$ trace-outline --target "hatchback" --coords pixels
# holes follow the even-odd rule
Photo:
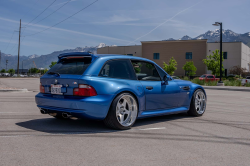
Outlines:
[[[99,120],[103,120],[106,125],[115,129],[127,129],[131,128],[137,119],[142,118],[187,112],[191,116],[202,116],[206,108],[206,94],[204,89],[200,86],[189,81],[177,80],[172,79],[165,71],[154,62],[144,58],[122,55],[91,54],[82,52],[73,52],[59,55],[57,64],[50,69],[45,75],[40,78],[40,92],[35,96],[37,106],[42,114],[48,114],[58,119],[67,118],[83,118]]]

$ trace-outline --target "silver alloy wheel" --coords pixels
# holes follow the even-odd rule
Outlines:
[[[119,123],[123,126],[129,126],[134,123],[137,117],[137,115],[138,109],[136,100],[131,96],[129,95],[125,95],[121,97],[117,103],[116,110],[116,116]]]
[[[196,93],[195,102],[195,109],[198,114],[203,114],[205,112],[206,106],[206,97],[204,93],[205,92],[199,91]]]

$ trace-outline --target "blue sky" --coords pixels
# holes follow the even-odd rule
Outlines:
[[[128,45],[140,44],[140,41],[162,40],[170,38],[180,38],[185,35],[195,37],[209,30],[214,30],[219,28],[211,25],[216,21],[222,21],[225,29],[230,29],[237,33],[245,33],[250,31],[250,24],[249,20],[250,14],[250,0],[100,0],[71,18],[52,28],[41,33],[31,36],[30,35],[43,30],[61,21],[95,1],[96,0],[72,0],[67,3],[68,0],[0,0],[0,50],[5,53],[17,55],[18,32],[19,24],[19,20],[22,19],[22,27],[21,50],[21,55],[30,55],[35,54],[42,55],[50,53],[54,51],[87,46],[95,46],[102,42],[108,45]],[[27,24],[32,20],[46,8],[46,7],[53,3],[48,9],[32,22]],[[35,23],[44,18],[62,6],[62,8],[47,18],[36,24]]]

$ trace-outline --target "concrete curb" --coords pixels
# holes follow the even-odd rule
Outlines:
[[[217,90],[222,90],[235,91],[239,91],[250,92],[250,87],[241,87],[227,86],[203,86],[204,89]]]
[[[26,89],[0,89],[0,92],[30,92]]]

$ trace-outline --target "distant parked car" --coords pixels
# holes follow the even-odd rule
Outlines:
[[[9,77],[11,75],[8,73],[2,73],[2,76]]]
[[[200,78],[199,76],[199,80],[212,81],[219,81],[219,78],[215,78],[215,76],[211,74],[206,74],[202,75]]]
[[[11,77],[17,77],[17,74],[15,74]]]
[[[177,76],[171,76],[174,80],[179,79],[181,79]]]
[[[238,79],[240,80],[242,85],[245,85],[246,83],[250,83],[250,76],[247,76],[246,79]]]

